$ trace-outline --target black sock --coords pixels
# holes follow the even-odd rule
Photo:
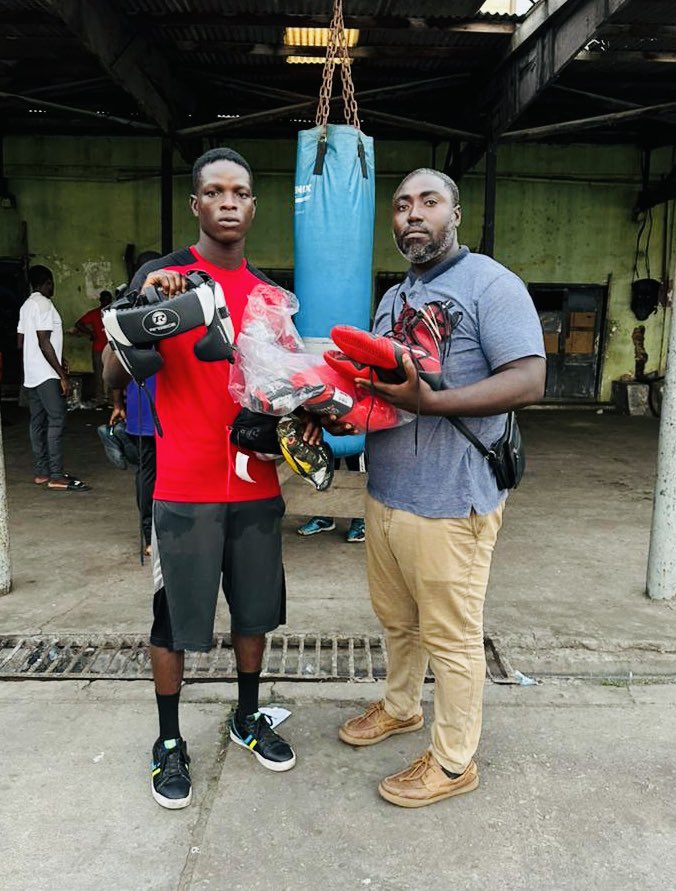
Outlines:
[[[244,672],[237,669],[238,687],[238,704],[237,711],[239,716],[243,717],[254,714],[258,711],[258,699],[260,671],[252,672]]]
[[[459,777],[463,774],[458,773],[454,773],[452,772],[440,765],[442,770],[445,775],[452,779],[454,779]]]
[[[163,695],[156,692],[156,697],[158,709],[160,726],[159,735],[162,740],[176,739],[180,737],[178,711],[180,691],[174,694]]]

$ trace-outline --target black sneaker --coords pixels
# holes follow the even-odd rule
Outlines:
[[[151,770],[151,789],[153,797],[161,806],[171,809],[179,809],[189,805],[192,797],[192,787],[188,766],[190,761],[185,740],[181,738],[172,740],[164,740],[158,739],[153,746]]]
[[[280,736],[271,729],[271,717],[259,712],[241,719],[236,710],[230,721],[230,739],[235,743],[250,750],[264,767],[277,772],[290,770],[296,764],[296,756],[290,745]]]

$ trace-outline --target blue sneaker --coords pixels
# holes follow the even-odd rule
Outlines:
[[[305,536],[311,536],[323,532],[335,530],[335,524],[332,517],[315,516],[302,525],[296,530],[298,535]]]
[[[352,520],[346,536],[346,541],[349,543],[365,542],[365,520],[360,518],[356,518]]]

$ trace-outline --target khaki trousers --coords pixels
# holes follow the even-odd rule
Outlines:
[[[476,751],[481,733],[483,685],[486,671],[483,638],[483,609],[493,550],[502,521],[503,505],[484,517],[473,513],[469,518],[431,519],[388,507],[366,495],[366,535],[368,579],[373,609],[385,628],[388,653],[388,670],[384,705],[389,715],[404,720],[419,712],[423,681],[429,660],[435,679],[434,712],[431,749],[441,765],[452,772],[463,773]]]

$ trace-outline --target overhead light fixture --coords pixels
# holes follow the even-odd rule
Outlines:
[[[284,31],[284,45],[289,46],[314,47],[327,47],[330,34],[330,29],[326,28],[302,27],[287,27]],[[359,39],[359,29],[344,29],[345,40],[348,48],[356,45]]]
[[[326,61],[324,56],[319,56],[291,55],[286,57],[286,62],[293,64],[322,64]],[[345,60],[341,58],[334,58],[334,64],[350,64],[352,60],[351,59]]]

